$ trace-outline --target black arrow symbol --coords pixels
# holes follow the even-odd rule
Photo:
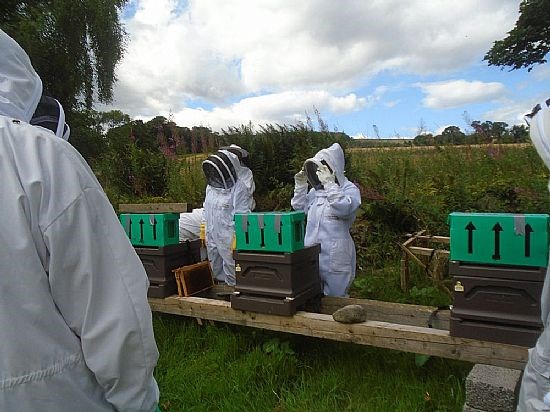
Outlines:
[[[153,229],[153,239],[155,240],[157,239],[156,230],[157,222],[155,218],[153,217],[152,223]]]
[[[532,228],[529,224],[526,224],[525,227],[525,257],[530,257],[530,241],[531,233],[533,233],[534,232]]]
[[[493,226],[492,230],[495,232],[495,246],[494,253],[492,257],[495,260],[500,260],[500,232],[504,230],[503,229],[498,222]]]
[[[143,242],[144,241],[144,237],[143,228],[144,223],[143,219],[140,219],[139,223],[140,225],[140,233],[141,237],[140,242]]]
[[[473,252],[473,231],[477,229],[476,228],[472,222],[470,221],[468,225],[464,228],[468,231],[468,254],[472,254]]]
[[[132,239],[132,220],[133,219],[129,218],[129,238]]]

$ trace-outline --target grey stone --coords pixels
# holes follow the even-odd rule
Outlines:
[[[360,305],[348,305],[339,309],[333,313],[333,319],[338,322],[343,323],[349,324],[356,323],[360,323],[366,321],[367,317],[366,311],[364,307]]]
[[[476,364],[470,372],[466,380],[466,405],[471,408],[489,412],[514,412],[516,409],[517,397],[521,375],[521,371],[504,368],[495,366]]]

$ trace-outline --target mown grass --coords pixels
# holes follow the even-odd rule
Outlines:
[[[155,314],[154,321],[156,337],[161,355],[155,374],[161,390],[161,406],[164,411],[306,411],[461,411],[464,401],[464,380],[471,367],[469,363],[432,358],[423,366],[416,366],[413,354],[259,330],[220,324],[199,326],[194,320],[175,316]]]

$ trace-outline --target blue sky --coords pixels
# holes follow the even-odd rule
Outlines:
[[[550,69],[548,65],[537,66],[530,72],[523,70],[510,71],[488,66],[482,59],[495,40],[501,39],[513,28],[518,16],[519,0],[464,0],[457,2],[442,0],[302,0],[298,2],[294,0],[130,0],[122,15],[128,38],[126,53],[118,68],[114,102],[108,108],[117,108],[136,118],[148,119],[158,115],[170,116],[180,126],[205,126],[218,130],[242,124],[294,124],[305,120],[308,114],[314,119],[315,108],[329,127],[356,137],[376,137],[375,124],[381,138],[413,137],[420,132],[438,133],[453,124],[468,133],[468,120],[504,121],[510,125],[522,123],[522,115],[550,94]]]

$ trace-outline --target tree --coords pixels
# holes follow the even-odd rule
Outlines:
[[[27,51],[35,68],[43,81],[44,93],[59,99],[67,111],[78,109],[83,103],[86,108],[91,109],[95,94],[100,102],[108,102],[112,100],[112,88],[115,81],[115,65],[122,58],[125,33],[119,20],[119,12],[128,0],[29,0],[25,1],[3,0],[0,4],[0,27],[11,36]]]
[[[447,126],[441,134],[442,140],[445,143],[449,144],[454,144],[459,145],[464,143],[465,139],[465,134],[461,131],[459,127],[455,126]]]
[[[550,50],[550,0],[523,0],[520,5],[520,15],[514,27],[503,40],[496,41],[484,58],[491,65],[499,66],[503,67],[507,66],[514,70],[527,67],[529,72],[535,64],[543,64],[547,62],[545,57]]]
[[[529,140],[529,131],[527,127],[523,124],[521,125],[514,125],[510,130],[509,134],[511,138],[512,142],[516,143],[521,142],[528,142]]]
[[[418,134],[414,139],[414,145],[420,146],[424,146],[433,145],[435,141],[434,138],[433,134],[429,133],[425,133],[423,134]]]

